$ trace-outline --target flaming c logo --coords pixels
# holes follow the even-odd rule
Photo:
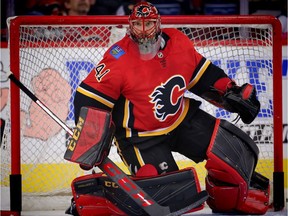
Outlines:
[[[145,17],[149,16],[150,12],[150,8],[147,6],[142,5],[137,8],[136,16],[139,17]]]
[[[177,75],[168,79],[165,83],[160,85],[161,86],[157,86],[154,90],[149,96],[151,98],[150,102],[154,104],[153,111],[154,109],[154,114],[155,118],[162,122],[166,120],[167,117],[176,114],[180,107],[182,102],[184,93],[186,88],[186,85],[183,77],[179,75]]]

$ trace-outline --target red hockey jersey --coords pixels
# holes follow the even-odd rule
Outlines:
[[[152,60],[146,61],[140,59],[137,45],[127,36],[109,48],[100,62],[83,81],[77,89],[75,100],[75,105],[76,115],[81,106],[92,106],[109,110],[113,110],[113,119],[117,128],[116,135],[123,137],[129,137],[136,136],[140,137],[166,134],[177,127],[185,117],[189,108],[189,99],[184,97],[185,91],[193,88],[199,81],[207,69],[211,62],[197,52],[189,38],[177,29],[162,29],[162,35],[163,39],[160,51]]]

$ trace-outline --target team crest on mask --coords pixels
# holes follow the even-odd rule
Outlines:
[[[146,5],[140,5],[137,9],[136,13],[136,17],[148,17],[150,13],[150,7],[149,7]]]
[[[168,116],[172,116],[176,114],[180,107],[182,102],[184,93],[186,89],[186,86],[185,81],[183,77],[179,75],[176,75],[167,80],[164,84],[162,84],[154,89],[154,91],[148,96],[151,98],[150,102],[154,104],[153,111],[154,109],[154,114],[155,118],[162,122],[166,120]]]

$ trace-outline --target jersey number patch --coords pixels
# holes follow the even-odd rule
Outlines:
[[[95,76],[97,81],[100,82],[105,75],[110,72],[110,69],[105,69],[105,66],[107,66],[103,63],[99,64],[95,69]]]

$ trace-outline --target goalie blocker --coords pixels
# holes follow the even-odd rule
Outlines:
[[[94,166],[96,166],[102,162],[104,158],[108,156],[111,147],[112,141],[114,135],[115,129],[114,123],[112,122],[111,113],[106,111],[87,107],[82,107],[78,121],[76,126],[73,131],[73,136],[69,139],[69,143],[66,151],[64,157],[66,160],[80,164],[81,168],[86,169],[90,169]]]

